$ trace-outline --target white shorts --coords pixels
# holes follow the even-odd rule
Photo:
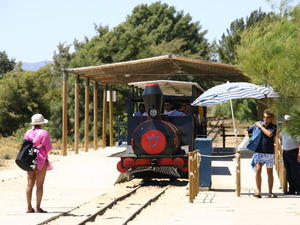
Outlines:
[[[253,156],[253,160],[255,165],[257,163],[266,164],[267,169],[268,168],[273,168],[274,160],[274,154],[268,154],[260,153],[256,153]]]

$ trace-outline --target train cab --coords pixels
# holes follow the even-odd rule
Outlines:
[[[206,109],[201,107],[196,107],[189,105],[204,91],[197,83],[189,82],[166,80],[151,81],[130,83],[131,93],[127,101],[128,105],[127,143],[128,143],[126,151],[121,156],[117,166],[118,171],[131,173],[135,177],[144,178],[167,177],[184,177],[188,169],[187,153],[193,150],[195,136],[206,136]]]

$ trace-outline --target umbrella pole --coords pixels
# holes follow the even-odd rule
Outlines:
[[[232,101],[230,98],[230,104],[232,117],[234,130],[234,134],[236,139],[235,142],[237,147],[237,132],[236,127],[234,114],[233,109]]]
[[[240,152],[237,148],[238,145],[237,140],[237,133],[235,121],[233,108],[232,101],[230,98],[230,104],[232,117],[234,130],[235,139],[236,149],[236,167],[236,193],[238,197],[240,196],[241,188],[241,182],[240,165]]]

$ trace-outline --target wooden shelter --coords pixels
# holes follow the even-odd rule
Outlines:
[[[235,81],[244,81],[248,79],[240,72],[236,66],[190,58],[171,55],[162,56],[122,62],[87,67],[64,69],[63,90],[62,143],[63,141],[63,155],[67,155],[67,122],[68,118],[67,111],[67,103],[68,75],[76,76],[75,87],[75,108],[74,129],[75,145],[74,143],[75,152],[78,153],[79,139],[79,84],[80,80],[85,80],[85,128],[84,149],[88,152],[89,140],[89,106],[90,100],[89,85],[93,82],[94,122],[94,148],[98,149],[97,138],[97,134],[98,90],[98,85],[104,85],[103,99],[102,132],[102,147],[106,147],[106,127],[107,109],[106,94],[109,87],[110,91],[109,102],[110,145],[113,145],[113,123],[112,112],[113,108],[112,97],[112,85],[126,85],[131,82],[135,82],[160,79],[165,79],[173,75],[184,74],[188,74],[201,77],[202,80]]]

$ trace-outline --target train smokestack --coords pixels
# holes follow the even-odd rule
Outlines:
[[[162,111],[162,109],[163,95],[159,86],[157,83],[150,83],[145,85],[144,91],[142,96],[145,104],[146,110],[149,116],[154,117],[155,117],[159,116]]]

